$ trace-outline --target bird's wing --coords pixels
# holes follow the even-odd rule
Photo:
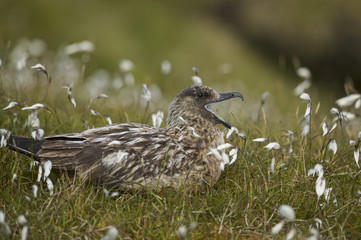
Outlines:
[[[154,128],[146,125],[129,123],[120,124],[87,130],[81,133],[52,136],[44,138],[41,148],[36,155],[43,160],[51,160],[54,168],[68,169],[77,170],[79,174],[86,178],[98,181],[103,182],[109,185],[119,185],[125,182],[135,182],[143,184],[147,183],[147,179],[156,179],[161,175],[165,179],[172,179],[172,176],[182,174],[190,169],[192,164],[191,160],[197,158],[198,151],[196,145],[184,141],[180,141],[175,134],[163,129]]]
[[[128,123],[117,124],[91,129],[78,133],[63,134],[46,137],[42,140],[40,149],[35,153],[37,157],[43,160],[51,160],[54,168],[74,169],[77,165],[100,160],[103,156],[103,152],[107,149],[107,145],[111,142],[115,140],[120,136],[125,136],[130,137],[132,132],[136,132],[141,129],[145,131],[150,131],[151,127],[145,125]]]

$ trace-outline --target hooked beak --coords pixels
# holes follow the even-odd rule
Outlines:
[[[220,94],[219,98],[205,105],[205,108],[214,116],[217,121],[218,122],[222,124],[226,127],[230,129],[232,126],[220,117],[215,114],[210,108],[213,104],[224,101],[229,99],[238,97],[244,100],[244,98],[242,94],[238,92],[230,92],[228,93],[220,93],[219,96]]]

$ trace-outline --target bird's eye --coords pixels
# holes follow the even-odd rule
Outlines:
[[[203,93],[199,93],[196,95],[200,98],[202,98],[204,96]]]

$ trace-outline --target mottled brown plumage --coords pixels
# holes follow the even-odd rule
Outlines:
[[[91,129],[78,133],[65,134],[46,137],[42,140],[33,142],[29,139],[18,137],[12,137],[9,142],[10,147],[20,152],[33,156],[43,162],[50,160],[54,169],[76,170],[77,174],[88,180],[114,187],[125,188],[138,188],[143,185],[153,189],[160,187],[172,186],[178,189],[183,185],[192,186],[216,183],[223,167],[222,159],[210,153],[210,149],[214,149],[225,142],[219,129],[216,125],[220,123],[229,128],[232,126],[213,113],[210,107],[214,103],[236,97],[244,98],[237,92],[221,94],[206,86],[192,86],[186,88],[175,97],[170,106],[167,121],[167,126],[163,128],[158,128],[136,123],[122,123]]]

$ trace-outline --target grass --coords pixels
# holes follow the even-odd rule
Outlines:
[[[184,238],[179,232],[180,226],[186,226],[188,239],[266,239],[270,238],[283,239],[292,228],[296,229],[295,240],[312,236],[310,228],[316,228],[320,237],[328,239],[350,239],[359,237],[361,226],[361,186],[360,171],[353,158],[354,147],[349,145],[350,138],[357,141],[357,134],[361,129],[357,121],[343,122],[332,132],[322,137],[321,124],[326,120],[330,128],[333,116],[324,113],[329,109],[317,110],[317,104],[312,104],[311,132],[305,136],[301,135],[305,103],[284,97],[289,103],[287,115],[278,113],[277,104],[266,104],[259,108],[259,103],[251,100],[245,103],[233,102],[232,110],[220,114],[247,136],[246,141],[234,134],[226,141],[240,148],[236,162],[225,169],[216,185],[191,193],[170,188],[159,192],[145,191],[125,191],[114,197],[105,196],[103,188],[89,184],[74,176],[53,171],[49,176],[54,185],[54,194],[50,195],[46,183],[37,181],[37,168],[29,169],[30,158],[4,148],[0,148],[0,210],[4,212],[6,222],[11,230],[10,238],[18,238],[24,226],[17,222],[18,216],[24,215],[29,229],[28,239],[95,239],[103,237],[110,226],[115,226],[119,232],[118,239],[171,239]],[[66,91],[60,88],[66,83],[59,81],[65,72],[48,71],[53,80],[47,91],[45,76],[40,72],[35,72],[27,68],[20,71],[14,70],[9,59],[0,69],[0,105],[2,109],[11,101],[17,101],[23,107],[39,102],[44,104],[49,108],[37,110],[41,127],[47,135],[85,130],[84,121],[91,127],[107,125],[104,113],[108,114],[114,122],[130,121],[151,124],[151,113],[160,110],[165,110],[171,99],[164,97],[152,101],[147,109],[141,97],[142,85],[124,86],[118,91],[108,86],[105,90],[110,97],[89,102],[86,77],[80,70],[79,80],[75,82],[72,95],[78,103],[76,108],[68,101]],[[31,127],[23,127],[29,113],[16,107],[0,113],[0,128],[5,128],[17,135],[30,136]],[[315,190],[317,175],[308,177],[308,171],[316,164],[322,164],[327,188],[332,188],[328,201],[323,194],[319,199]],[[290,205],[296,213],[296,221],[287,221],[279,233],[272,235],[271,228],[284,219],[277,211],[282,204]],[[53,70],[69,61],[76,65],[71,59],[58,57],[54,63],[43,59],[44,65]],[[338,149],[335,155],[326,148],[330,138],[337,140]],[[291,130],[294,134],[291,153],[284,130]],[[281,149],[268,150],[263,147],[269,142],[279,142]],[[35,183],[39,188],[36,199],[31,188]],[[266,137],[268,142],[252,142],[257,137]],[[90,115],[90,107],[103,115],[97,116]],[[275,171],[271,170],[272,157],[275,159]],[[22,76],[27,81],[16,86]],[[316,227],[317,219],[323,223]],[[14,112],[18,119],[14,123]],[[14,173],[17,177],[13,180]]]

